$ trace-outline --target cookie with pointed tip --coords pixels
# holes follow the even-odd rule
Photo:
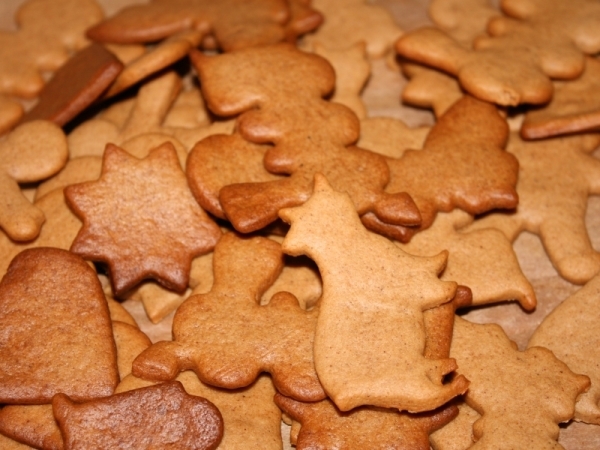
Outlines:
[[[600,145],[600,134],[583,134],[536,141],[523,141],[517,133],[511,133],[507,151],[515,156],[520,165],[519,178],[516,188],[519,196],[519,204],[514,210],[489,214],[469,226],[469,230],[485,228],[498,228],[513,242],[521,232],[526,231],[539,235],[549,258],[556,269],[563,278],[575,284],[584,284],[600,271],[600,254],[592,247],[585,222],[586,210],[589,195],[600,193],[599,177],[600,173],[600,161],[589,154]]]
[[[328,399],[315,403],[303,403],[276,393],[275,402],[292,420],[291,440],[298,449],[323,449],[336,448],[349,450],[366,448],[379,449],[393,449],[430,450],[429,435],[434,431],[449,423],[458,413],[457,407],[451,404],[431,412],[416,414],[401,413],[397,411],[365,406],[343,413]],[[448,357],[449,353],[455,311],[458,306],[467,306],[471,300],[470,290],[463,286],[458,286],[454,300],[424,312],[427,337],[426,356],[432,359]],[[299,433],[295,433],[298,425],[302,425]]]
[[[518,351],[515,344],[509,340],[502,328],[495,324],[475,324],[457,316],[455,324],[450,355],[456,359],[459,366],[457,372],[469,378],[471,383],[465,397],[467,404],[483,416],[473,424],[473,436],[479,447],[488,448],[501,441],[506,448],[558,448],[559,424],[572,419],[577,397],[589,388],[590,381],[587,376],[575,374],[546,348],[534,347],[522,352]]]
[[[80,400],[87,400],[112,394],[118,382],[116,351],[106,299],[95,273],[82,259],[65,250],[42,248],[22,251],[12,262],[0,285],[0,315],[3,325],[3,332],[0,344],[0,374],[0,401],[5,404],[38,404],[49,403],[55,394],[62,392]],[[52,299],[52,309],[45,307],[48,299]]]
[[[65,450],[79,448],[82,442],[92,448],[128,448],[143,449],[162,448],[208,450],[217,448],[223,433],[223,420],[219,411],[209,400],[187,394],[180,382],[173,381],[117,394],[103,399],[81,403],[75,403],[65,394],[57,394],[52,401],[53,411],[64,438]]]
[[[320,301],[314,347],[315,367],[320,381],[328,395],[342,412],[363,404],[416,412],[433,410],[466,390],[469,382],[463,377],[456,377],[451,384],[442,385],[442,378],[457,367],[453,359],[428,360],[424,356],[426,341],[423,323],[423,311],[450,301],[455,295],[456,283],[439,281],[438,275],[446,264],[446,251],[429,259],[407,254],[385,238],[368,232],[361,223],[348,195],[333,190],[324,176],[316,174],[313,196],[300,207],[283,209],[279,214],[291,227],[282,245],[284,252],[293,255],[305,254],[316,262],[323,280],[323,295]]]
[[[22,117],[22,122],[28,122],[34,120],[49,120],[60,126],[64,126],[98,99],[109,87],[121,72],[123,65],[114,55],[99,44],[91,44],[71,57],[67,62],[56,71],[51,79],[40,92],[37,104]]]
[[[567,134],[596,130],[600,129],[600,109],[598,105],[597,93],[600,92],[600,62],[599,58],[587,57],[586,62],[586,67],[583,73],[579,78],[569,81],[554,81],[554,95],[550,103],[538,109],[534,109],[527,112],[520,130],[521,137],[525,139],[538,139]]]
[[[489,304],[504,301],[517,300],[526,311],[532,311],[536,306],[537,302],[534,289],[521,270],[517,257],[511,243],[502,232],[494,228],[481,229],[469,232],[460,230],[473,222],[473,216],[458,209],[450,213],[439,213],[430,228],[414,236],[408,244],[397,244],[410,254],[422,256],[435,255],[445,249],[449,252],[448,263],[441,277],[442,280],[451,280],[470,287],[473,293],[473,305]]]
[[[283,260],[280,244],[265,238],[242,238],[233,233],[225,233],[216,248],[214,255],[214,281],[212,290],[208,294],[190,296],[178,309],[173,321],[173,341],[162,341],[152,346],[135,360],[132,373],[139,377],[157,380],[173,379],[180,371],[192,369],[203,382],[216,386],[231,389],[249,386],[263,371],[270,372],[277,390],[289,396],[306,401],[317,401],[325,397],[314,369],[312,353],[313,340],[317,311],[303,311],[294,296],[284,291],[274,296],[268,305],[261,306],[258,301],[266,289],[272,284],[282,268]],[[200,331],[197,326],[199,319],[204,324]]]
[[[19,28],[16,32],[0,31],[0,58],[3,62],[0,68],[0,92],[26,98],[35,97],[44,86],[43,72],[54,71],[67,61],[72,53],[88,45],[84,30],[103,19],[102,8],[93,0],[28,0],[18,9],[15,18]]]
[[[75,213],[84,223],[70,250],[91,260],[106,263],[110,268],[113,291],[116,296],[120,296],[146,278],[152,278],[167,288],[182,292],[187,288],[191,261],[195,257],[213,249],[221,234],[218,227],[193,199],[178,161],[173,145],[167,142],[150,152],[146,158],[139,160],[116,146],[109,144],[104,154],[102,176],[96,181],[69,186],[64,190],[67,201]]]
[[[509,134],[507,123],[499,114],[495,106],[469,96],[464,96],[449,109],[430,130],[422,150],[406,150],[399,159],[386,158],[391,176],[385,191],[391,193],[407,192],[418,206],[422,219],[420,227],[406,228],[383,223],[373,214],[364,215],[362,220],[368,228],[405,243],[415,232],[430,227],[438,211],[448,212],[457,207],[475,216],[494,209],[508,209],[516,207],[519,198],[515,189],[518,175],[518,163],[515,157],[504,150]]]
[[[215,39],[218,46],[226,52],[236,49],[279,42],[285,39],[285,26],[291,17],[286,0],[224,0],[217,2],[206,0],[154,0],[147,4],[127,6],[111,17],[87,30],[87,36],[95,41],[127,44],[140,43],[151,43],[165,39],[176,33],[187,30],[196,30],[211,34]]]
[[[18,183],[28,183],[40,181],[55,174],[66,164],[68,157],[68,149],[65,135],[59,127],[50,122],[44,121],[35,121],[19,125],[0,142],[0,191],[2,195],[0,201],[0,227],[12,239],[16,241],[26,241],[34,239],[39,233],[45,217],[42,211],[31,204],[23,195]]]
[[[345,49],[360,42],[366,43],[367,54],[371,58],[378,58],[387,54],[391,49],[394,43],[402,34],[402,29],[396,24],[392,15],[383,6],[372,4],[365,0],[313,0],[312,5],[326,17],[323,24],[314,32],[305,36],[302,43],[304,47],[311,47],[316,41],[333,50]]]
[[[352,145],[359,137],[359,120],[353,112],[342,105],[327,101],[323,97],[333,89],[336,77],[331,66],[325,59],[313,54],[306,54],[287,44],[278,44],[209,57],[197,52],[191,54],[193,62],[199,73],[205,99],[211,110],[217,114],[229,116],[239,114],[237,119],[238,133],[245,139],[256,144],[274,144],[265,152],[264,165],[270,173],[289,176],[279,180],[256,183],[241,182],[223,187],[219,193],[219,200],[226,216],[237,230],[245,233],[257,230],[275,221],[281,208],[302,204],[311,195],[312,179],[316,172],[324,173],[338,190],[349,192],[360,214],[371,211],[386,222],[410,226],[420,222],[420,218],[409,196],[403,193],[387,195],[382,191],[388,179],[388,169],[384,159],[380,156]]]
[[[600,287],[600,276],[597,275],[582,288],[565,300],[543,320],[530,339],[527,347],[535,347],[540,346],[550,349],[556,357],[568,365],[571,370],[589,376],[591,380],[591,388],[579,397],[575,406],[574,420],[590,423],[600,424],[600,373],[597,366],[599,344],[598,333],[594,332],[598,317],[600,312],[598,308],[598,294]]]

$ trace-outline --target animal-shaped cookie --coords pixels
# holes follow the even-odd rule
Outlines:
[[[452,359],[429,360],[424,357],[425,341],[422,311],[449,302],[455,296],[456,283],[440,281],[437,276],[446,263],[446,252],[431,258],[415,257],[404,252],[387,239],[369,232],[363,227],[348,195],[334,191],[322,175],[316,174],[313,196],[300,207],[283,209],[279,214],[291,227],[282,245],[284,252],[294,255],[306,254],[317,263],[323,280],[323,295],[320,301],[314,348],[315,367],[320,381],[328,395],[342,412],[363,405],[370,405],[415,412],[432,410],[465,391],[469,382],[463,377],[456,377],[450,384],[442,385],[442,378],[457,367]]]
[[[458,372],[469,378],[471,383],[465,397],[467,404],[483,415],[473,426],[473,434],[477,448],[498,448],[498,443],[502,443],[501,448],[560,448],[556,442],[559,432],[559,423],[570,420],[573,416],[577,397],[589,387],[590,382],[588,377],[574,373],[548,350],[542,347],[533,347],[523,352],[519,352],[500,327],[494,324],[479,325],[457,317],[450,354],[455,357],[459,366]]]
[[[75,403],[65,394],[57,394],[53,400],[53,411],[63,435],[65,450],[80,448],[82,442],[92,448],[133,448],[137,449],[170,448],[177,449],[212,450],[218,447],[223,431],[223,421],[219,411],[209,400],[187,394],[180,382],[174,381],[116,394],[106,398],[82,403]]]
[[[48,404],[56,393],[65,393],[78,400],[88,400],[112,394],[119,380],[115,346],[106,299],[95,273],[82,259],[64,250],[47,248],[25,250],[14,259],[0,285],[0,315],[4,330],[0,339],[0,401],[4,404]]]
[[[540,346],[550,349],[558,358],[569,366],[572,370],[590,377],[591,381],[591,389],[580,396],[575,406],[575,420],[596,424],[600,424],[600,409],[599,405],[600,395],[600,373],[597,366],[598,335],[595,331],[598,317],[598,296],[600,285],[600,276],[597,275],[578,291],[566,299],[548,315],[544,319],[529,340],[528,347]]]
[[[280,180],[263,183],[237,183],[220,189],[219,199],[226,216],[238,231],[249,232],[262,228],[275,220],[279,209],[300,204],[310,196],[313,176],[317,172],[325,173],[337,189],[350,193],[360,215],[370,211],[387,223],[414,225],[420,220],[409,197],[402,193],[387,195],[382,192],[388,178],[388,170],[383,157],[350,145],[358,139],[359,123],[357,117],[346,107],[322,99],[334,87],[335,75],[330,65],[317,55],[305,54],[289,45],[280,45],[254,48],[208,58],[197,52],[192,53],[192,59],[199,73],[205,99],[212,112],[226,116],[240,114],[237,120],[238,131],[245,139],[257,144],[273,144],[264,157],[265,168],[272,173],[291,175]],[[290,102],[290,96],[296,100]]]
[[[500,212],[488,215],[470,225],[467,229],[496,228],[502,231],[513,242],[522,231],[529,231],[539,235],[550,260],[561,276],[572,283],[583,284],[594,276],[600,269],[600,254],[592,247],[585,224],[585,214],[589,194],[600,193],[598,182],[600,171],[600,161],[589,154],[600,145],[600,134],[584,134],[538,141],[522,141],[517,133],[512,133],[506,150],[517,158],[520,166],[518,183],[516,188],[519,196],[519,204],[514,211],[504,213]]]
[[[471,232],[464,232],[460,230],[473,222],[473,217],[462,211],[456,210],[451,213],[439,213],[430,228],[414,236],[408,244],[397,244],[411,255],[428,256],[437,254],[445,249],[449,252],[448,262],[440,279],[451,280],[470,287],[473,295],[473,306],[509,300],[517,300],[525,310],[530,311],[534,309],[537,303],[535,291],[521,270],[517,257],[509,240],[498,230],[493,228],[481,229]]]
[[[102,176],[96,181],[69,186],[65,190],[65,195],[75,214],[83,220],[83,226],[74,241],[71,250],[89,259],[108,264],[111,274],[111,281],[115,295],[120,296],[146,278],[153,278],[165,287],[182,293],[187,287],[191,261],[194,257],[212,250],[222,232],[193,199],[178,161],[173,145],[167,142],[151,151],[146,158],[139,160],[118,147],[108,144],[104,154]]]
[[[129,6],[122,9],[115,15],[88,30],[87,35],[95,41],[127,44],[157,42],[183,30],[199,30],[207,32],[214,36],[217,45],[226,51],[257,45],[269,44],[283,41],[286,37],[285,25],[291,17],[286,0],[252,0],[248,1],[226,0],[216,3],[209,0],[154,0],[146,4]]]
[[[224,233],[213,255],[214,281],[212,290],[207,294],[191,296],[179,307],[173,321],[173,341],[162,341],[151,347],[139,356],[134,363],[133,374],[147,379],[164,380],[175,378],[180,371],[192,369],[203,382],[216,386],[232,389],[250,385],[264,371],[270,372],[277,390],[289,396],[306,401],[322,400],[325,396],[314,369],[312,351],[317,311],[304,311],[299,307],[296,299],[287,292],[276,294],[267,305],[261,306],[258,302],[262,294],[275,280],[283,264],[280,244],[265,238],[242,238],[233,233]],[[199,329],[199,320],[203,325]]]
[[[24,3],[17,12],[15,18],[19,28],[14,32],[0,31],[0,58],[3,62],[0,68],[0,92],[28,98],[35,97],[44,86],[43,72],[56,70],[68,59],[71,53],[86,46],[88,42],[84,35],[86,29],[103,19],[102,8],[93,0],[31,0]]]
[[[522,139],[537,139],[572,133],[597,130],[600,126],[600,110],[597,97],[600,90],[600,62],[599,58],[587,57],[586,66],[582,75],[575,80],[554,82],[554,95],[550,103],[540,108],[531,110],[526,113],[520,132]]]
[[[389,193],[407,192],[413,198],[419,209],[422,219],[420,229],[425,229],[431,225],[437,211],[448,212],[457,207],[474,215],[498,208],[507,209],[517,206],[518,198],[515,188],[518,172],[517,158],[504,150],[509,132],[506,122],[499,114],[495,106],[466,95],[453,105],[432,128],[425,141],[422,150],[406,150],[399,159],[387,158],[391,176],[385,191]],[[363,216],[363,222],[368,228],[401,241],[405,241],[420,228],[414,227],[410,229],[382,223],[376,216],[370,213]]]
[[[25,241],[33,239],[38,235],[45,218],[43,212],[31,204],[23,195],[18,183],[28,183],[40,181],[57,173],[67,163],[68,153],[66,137],[59,127],[49,122],[43,121],[35,121],[21,125],[8,134],[6,138],[0,142],[0,191],[2,195],[0,201],[0,226],[9,237],[16,241]]]

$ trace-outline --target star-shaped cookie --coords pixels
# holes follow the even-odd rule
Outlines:
[[[65,191],[66,198],[76,215],[85,222],[73,243],[71,250],[87,259],[107,263],[110,269],[113,291],[118,297],[145,279],[153,278],[165,287],[181,292],[187,288],[191,261],[194,257],[212,250],[222,232],[195,201],[189,189],[172,143],[165,143],[150,152],[146,158],[139,160],[116,146],[108,144],[104,155],[102,175],[97,181],[69,186]]]

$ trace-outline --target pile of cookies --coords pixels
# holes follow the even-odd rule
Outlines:
[[[600,6],[596,0],[438,0],[410,6],[394,0],[373,4],[364,0],[153,0],[146,2],[79,0],[25,0],[16,11],[12,28],[0,32],[0,278],[0,449],[144,448],[237,449],[360,449],[595,448],[600,440],[600,374],[596,360],[595,305],[600,286],[600,258],[585,222],[589,195],[600,193],[600,163],[592,153],[600,146],[600,112],[593,92],[599,91]]]

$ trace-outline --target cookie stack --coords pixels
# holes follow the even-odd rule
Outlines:
[[[582,448],[599,423],[593,309],[600,260],[585,225],[588,196],[597,190],[598,107],[593,102],[600,44],[600,9],[594,0],[502,1],[499,9],[486,0],[437,0],[405,8],[391,0],[382,7],[359,0],[251,0],[156,0],[136,5],[57,0],[27,0],[17,9],[13,30],[0,33],[0,51],[10,63],[0,67],[0,176],[6,197],[0,206],[0,447],[20,449],[131,448],[255,448],[356,449]],[[546,251],[528,256],[523,230],[538,234]],[[417,27],[418,14],[432,25]],[[559,424],[571,422],[559,439]]]

